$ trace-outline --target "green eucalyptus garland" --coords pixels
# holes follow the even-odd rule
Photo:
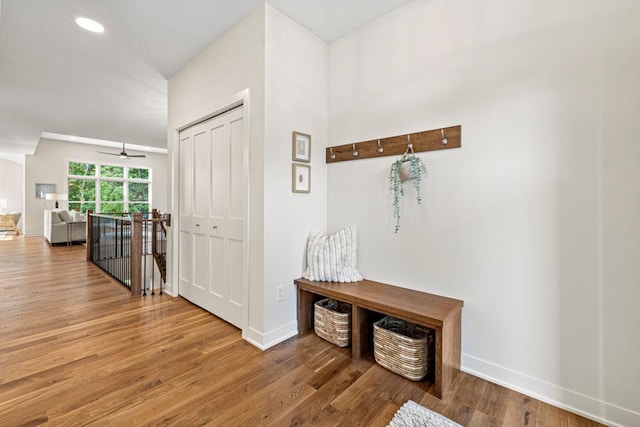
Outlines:
[[[417,193],[416,198],[418,204],[421,204],[422,199],[420,193],[422,175],[426,173],[426,167],[423,161],[412,153],[410,154],[405,154],[400,158],[393,162],[389,174],[389,188],[393,197],[393,216],[396,220],[394,233],[397,233],[400,228],[400,201],[405,193],[403,182],[407,180],[412,180]],[[409,169],[407,172],[407,164]]]

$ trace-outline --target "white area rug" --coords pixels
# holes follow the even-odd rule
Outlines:
[[[443,416],[420,405],[413,401],[409,400],[396,412],[388,427],[462,427],[462,426]]]

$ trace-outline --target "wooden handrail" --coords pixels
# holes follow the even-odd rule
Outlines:
[[[165,214],[166,218],[162,218],[158,210],[154,208],[153,210],[152,208],[152,217],[151,221],[160,223],[164,235],[166,236],[167,232],[165,227],[164,224],[166,221],[167,226],[171,226],[171,214]]]

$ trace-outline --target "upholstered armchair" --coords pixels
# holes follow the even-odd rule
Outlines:
[[[72,214],[65,210],[58,209],[50,210],[48,209],[44,211],[44,235],[50,244],[63,243],[70,243],[78,241],[82,242],[86,241],[86,218],[84,215],[77,213]]]

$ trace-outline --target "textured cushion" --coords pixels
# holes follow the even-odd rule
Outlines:
[[[50,222],[52,224],[57,224],[62,222],[57,211],[51,211],[45,210],[45,212],[49,212]]]
[[[59,217],[62,222],[68,222],[73,221],[73,219],[69,212],[64,210],[63,211],[59,211],[58,214]]]
[[[75,222],[82,222],[86,221],[86,216],[80,212],[75,210],[71,212],[72,220]]]
[[[310,230],[307,246],[307,267],[303,275],[305,279],[316,281],[343,282],[355,282],[364,280],[357,269],[356,244],[356,231],[355,227],[348,227],[330,236],[328,236],[315,227]]]

